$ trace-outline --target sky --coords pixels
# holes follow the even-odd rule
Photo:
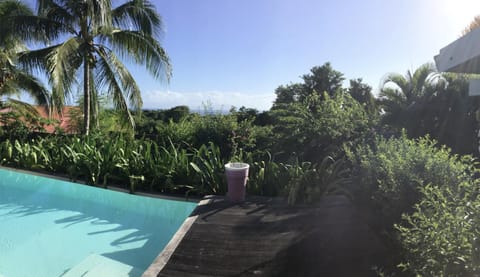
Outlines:
[[[414,70],[426,62],[433,62],[433,57],[444,47],[459,37],[462,31],[480,11],[480,1],[476,0],[321,0],[152,0],[163,19],[164,30],[160,42],[169,55],[173,68],[173,75],[168,83],[153,79],[142,67],[129,65],[141,89],[145,109],[165,109],[180,105],[186,105],[193,109],[208,107],[215,110],[227,110],[234,106],[238,108],[244,106],[261,110],[269,110],[275,97],[275,90],[278,86],[301,82],[301,76],[308,73],[311,68],[330,62],[333,68],[343,73],[346,79],[362,78],[377,94],[382,79],[390,72],[404,73],[408,70]],[[113,0],[114,5],[124,0]]]

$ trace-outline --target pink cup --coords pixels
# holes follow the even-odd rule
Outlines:
[[[248,178],[249,165],[245,163],[227,163],[225,166],[225,171],[227,179],[228,187],[227,197],[229,201],[236,202],[244,202],[245,198],[246,185]]]

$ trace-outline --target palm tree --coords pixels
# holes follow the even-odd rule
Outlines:
[[[399,127],[404,127],[412,131],[412,135],[418,133],[418,128],[422,123],[417,121],[421,119],[421,114],[425,112],[430,108],[422,104],[428,103],[427,99],[431,98],[438,91],[445,87],[445,83],[442,77],[436,70],[433,64],[428,63],[421,66],[414,72],[408,71],[405,76],[397,73],[388,74],[382,82],[380,94],[380,103],[385,113],[383,117],[384,122]]]
[[[20,91],[25,91],[39,104],[49,104],[49,93],[39,80],[18,67],[17,63],[18,53],[27,49],[24,43],[17,37],[15,32],[10,28],[9,20],[10,16],[15,15],[29,16],[33,14],[31,10],[25,5],[17,1],[12,0],[0,1],[0,90],[0,96],[5,96],[18,95]],[[9,101],[18,108],[22,107],[29,108],[18,101]]]
[[[25,52],[20,59],[29,70],[41,69],[48,73],[49,82],[52,87],[52,101],[59,106],[63,105],[66,97],[70,96],[77,81],[77,74],[82,74],[83,90],[84,134],[88,135],[92,124],[97,128],[98,98],[100,90],[113,100],[114,108],[122,111],[123,118],[134,125],[134,121],[129,108],[136,110],[141,108],[142,102],[140,89],[131,74],[119,58],[126,58],[138,64],[143,64],[155,78],[170,77],[171,69],[168,56],[156,38],[161,34],[161,19],[154,7],[148,0],[132,0],[113,8],[110,0],[39,0],[37,16],[20,15],[12,17],[14,31],[25,39],[43,39],[48,44],[45,48]]]

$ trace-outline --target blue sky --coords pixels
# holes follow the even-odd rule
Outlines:
[[[347,79],[362,78],[377,91],[382,78],[389,72],[403,73],[416,68],[426,62],[431,62],[440,49],[459,37],[462,30],[480,11],[480,0],[408,0],[396,1],[374,0],[203,0],[162,0],[153,2],[163,18],[165,33],[160,41],[172,60],[173,76],[169,84],[162,83],[149,77],[145,71],[136,66],[130,67],[142,90],[145,109],[168,108],[178,105],[187,105],[194,109],[208,105],[215,109],[228,109],[232,106],[246,106],[262,110],[269,109],[275,97],[274,90],[280,85],[301,81],[300,76],[309,72],[310,68],[330,61],[334,69],[341,71]]]

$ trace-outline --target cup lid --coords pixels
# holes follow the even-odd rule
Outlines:
[[[247,169],[249,168],[249,164],[245,163],[237,162],[231,162],[233,163],[229,163],[225,164],[225,168],[229,170],[242,170]]]

